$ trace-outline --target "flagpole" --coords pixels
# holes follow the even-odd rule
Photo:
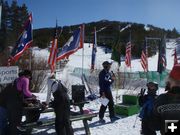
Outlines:
[[[29,66],[29,70],[31,70],[31,63],[32,59],[31,54],[32,50],[31,52],[31,48],[29,48],[29,60],[30,58]]]
[[[131,53],[130,57],[131,55],[130,62],[130,73],[129,78],[131,78],[132,74],[131,75],[132,71],[132,48],[131,35],[131,27],[130,30],[130,36],[129,40],[131,44]],[[129,86],[129,90],[130,88],[132,86]],[[132,84],[132,81],[131,82]]]
[[[129,40],[131,44],[131,57],[132,59],[132,49],[131,36],[131,28],[130,31],[130,35]],[[130,72],[132,72],[132,70],[131,63],[130,64]],[[130,60],[130,62],[131,62],[131,58]]]
[[[147,38],[145,36],[145,42],[146,46],[145,50],[146,48],[146,53],[147,57],[146,55],[147,63],[147,67],[148,67],[148,57],[147,53],[148,55],[147,42]],[[146,75],[147,81],[148,84],[148,75],[149,71],[148,68],[147,69]]]
[[[55,39],[54,40],[57,40],[57,45],[56,48],[57,46],[56,50],[58,48],[58,38],[57,34],[58,36],[57,30],[58,32],[58,21],[56,17],[56,33],[55,31],[56,36],[55,34]],[[55,60],[55,64],[54,69],[55,67],[54,72],[55,78],[56,76],[56,69],[57,63],[56,65],[57,61],[56,59],[57,57],[57,51],[56,53],[55,56],[56,54]],[[57,39],[56,39],[56,38],[57,38]]]
[[[30,57],[29,55],[30,59],[29,57],[30,60],[29,65],[29,70],[32,70],[32,62],[31,64],[32,60],[32,48],[31,50],[33,43],[33,42],[32,43],[32,44],[29,49],[30,50],[29,53]],[[33,13],[31,11],[32,18],[31,23],[32,23],[31,27],[32,25],[32,30],[31,28],[32,32],[31,30],[32,36],[32,41],[33,41],[33,23],[32,24],[33,20]]]
[[[82,77],[84,73],[83,69],[84,71],[84,23],[82,26],[82,36],[81,34],[82,38],[81,36],[82,40],[81,38],[83,46],[82,51]]]
[[[117,73],[118,77],[117,75],[118,79],[118,81],[116,91],[116,104],[118,101],[118,91],[119,91],[121,83],[120,85],[120,72],[121,58],[121,50],[120,53],[118,64]],[[120,25],[119,27],[119,33],[117,45],[118,45],[118,51],[119,49],[119,43],[121,30],[120,29]],[[119,85],[119,89],[118,88]],[[115,47],[114,46],[114,48],[115,48]]]

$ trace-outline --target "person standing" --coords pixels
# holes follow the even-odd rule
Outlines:
[[[180,64],[176,64],[172,69],[167,80],[167,86],[165,90],[167,91],[167,93],[159,95],[157,99],[155,100],[154,107],[154,112],[155,116],[159,118],[160,120],[160,127],[161,125],[160,131],[162,135],[164,135],[166,131],[165,130],[165,120],[180,120],[180,106],[179,108],[180,102]]]
[[[6,93],[4,90],[0,92],[0,135],[6,135],[7,133],[7,124],[8,126],[7,117],[7,113],[5,100],[6,94]]]
[[[9,135],[18,135],[21,131],[25,132],[25,130],[20,127],[22,117],[23,109],[24,98],[37,98],[31,92],[29,88],[29,82],[32,77],[32,74],[30,70],[25,70],[19,74],[19,78],[17,78],[14,82],[12,86],[12,89],[9,89],[5,92],[7,93],[6,100],[6,105],[8,117],[9,125]]]
[[[110,73],[111,63],[107,61],[105,61],[102,63],[103,69],[99,74],[99,81],[100,93],[100,97],[105,98],[107,98],[109,101],[107,105],[107,106],[101,105],[99,112],[99,121],[100,123],[104,123],[106,121],[102,118],[104,118],[104,114],[106,110],[106,109],[108,105],[110,117],[110,119],[112,123],[115,119],[114,107],[114,103],[111,89],[111,86],[115,79],[115,75],[112,73]]]
[[[48,79],[48,87],[52,93],[53,97],[54,97],[54,101],[51,102],[53,103],[50,103],[54,109],[55,115],[56,113],[55,122],[55,128],[57,135],[73,135],[73,131],[70,120],[70,101],[69,97],[67,93],[67,90],[63,84],[58,80],[56,80],[54,76],[53,76]],[[49,101],[49,96],[47,99],[47,104]]]
[[[158,89],[158,84],[155,82],[149,82],[147,83],[147,87],[148,89],[147,94],[144,95],[145,91],[145,89],[141,89],[141,91],[138,101],[139,99],[139,105],[141,108],[140,114],[139,117],[140,117],[142,122],[141,125],[141,134],[144,135],[156,135],[156,131],[151,127],[155,127],[153,126],[151,121],[153,120],[153,107],[156,96],[157,97],[156,93]]]

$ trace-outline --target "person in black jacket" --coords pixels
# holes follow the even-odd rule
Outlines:
[[[2,93],[2,97],[4,97],[0,99],[0,106],[6,109],[6,113],[8,121],[8,135],[17,135],[23,132],[24,134],[25,130],[26,129],[22,129],[20,125],[21,125],[22,114],[23,112],[24,94],[24,89],[22,88],[27,87],[25,86],[29,87],[29,85],[27,84],[21,83],[23,87],[20,86],[19,88],[21,88],[23,89],[20,91],[18,90],[18,81],[20,77],[25,76],[28,80],[31,76],[31,72],[28,70],[24,70],[24,71],[19,73],[19,78],[15,79],[13,83],[7,85],[4,89]]]
[[[141,92],[139,98],[139,104],[141,108],[141,110],[139,116],[140,117],[142,122],[141,125],[141,134],[146,135],[156,135],[156,131],[152,128],[153,126],[151,120],[152,122],[153,112],[153,107],[156,96],[157,98],[156,92],[158,89],[158,84],[155,82],[149,82],[147,83],[147,87],[148,89],[147,94],[144,95],[145,91],[145,89],[141,89]]]
[[[162,135],[163,135],[168,131],[165,131],[165,120],[180,120],[180,85],[180,64],[176,64],[178,65],[175,65],[169,75],[167,84],[168,86],[166,87],[167,93],[163,94],[162,94],[155,100],[154,107],[154,113],[156,117],[160,118],[160,124],[161,128],[160,130]],[[175,131],[176,133],[176,128]]]
[[[6,135],[7,133],[7,123],[8,125],[7,120],[7,113],[5,101],[6,93],[4,90],[0,92],[0,135]]]
[[[106,97],[109,101],[107,106],[101,105],[99,112],[99,118],[101,123],[103,123],[106,121],[102,118],[104,118],[104,114],[108,105],[109,109],[109,112],[111,121],[113,122],[115,119],[114,109],[114,105],[113,98],[111,90],[111,85],[114,81],[115,80],[115,76],[114,74],[109,72],[109,71],[111,67],[111,63],[107,61],[105,61],[104,63],[103,61],[103,65],[102,63],[104,69],[99,73],[99,83],[100,91],[100,95],[102,98]]]
[[[54,100],[51,104],[54,109],[55,115],[56,113],[55,124],[55,128],[57,135],[73,135],[73,131],[70,120],[70,101],[69,97],[67,93],[67,89],[61,82],[51,78],[51,79],[48,80],[49,84],[47,85],[50,85],[52,94],[53,94]]]

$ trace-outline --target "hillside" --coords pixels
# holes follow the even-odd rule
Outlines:
[[[156,27],[152,25],[147,25],[135,23],[127,22],[112,21],[104,20],[100,20],[102,21],[86,23],[85,26],[85,42],[88,43],[92,43],[93,41],[93,37],[94,27],[96,27],[97,31],[97,40],[98,46],[102,46],[115,50],[115,51],[120,50],[121,55],[124,56],[125,54],[125,48],[126,44],[129,40],[130,34],[131,32],[131,39],[133,46],[133,50],[132,54],[134,58],[135,57],[139,58],[141,54],[142,49],[145,43],[145,37],[156,37],[160,38],[164,37],[165,34],[167,39],[168,38],[177,38],[179,35],[176,29],[170,30],[164,30],[166,29]],[[53,38],[54,28],[45,28],[41,29],[38,29],[34,30],[34,45],[39,47],[42,48],[46,48],[49,44],[49,43],[52,39]],[[58,46],[61,47],[65,44],[71,35],[73,30],[78,29],[76,28],[80,25],[75,25],[71,26],[58,27],[59,33],[62,29],[62,32],[58,39]],[[150,46],[149,47],[149,56],[155,55],[157,51],[157,47],[156,47],[158,43],[157,41],[149,41]],[[119,32],[121,30],[127,26],[127,25],[131,25],[132,26],[128,28],[123,31]]]

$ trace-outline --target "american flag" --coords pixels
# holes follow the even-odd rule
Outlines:
[[[141,64],[145,72],[149,71],[148,70],[148,55],[147,46],[145,43],[145,46],[143,50],[142,49],[141,60]]]
[[[126,46],[126,52],[125,59],[125,63],[127,67],[131,67],[131,42],[128,42]]]
[[[92,53],[91,66],[91,71],[93,71],[95,67],[96,54],[97,50],[97,41],[96,28],[94,28],[94,42],[92,48]]]
[[[11,54],[10,55],[10,59],[9,57],[8,62],[9,66],[12,61],[17,61],[25,50],[27,50],[31,45],[33,41],[32,34],[32,14],[30,14],[27,21],[24,26],[24,30],[23,31],[18,39],[16,44],[12,50]]]
[[[51,72],[53,73],[55,69],[56,64],[57,52],[58,42],[57,44],[58,38],[57,40],[58,36],[57,37],[58,34],[57,25],[56,23],[55,33],[53,41],[52,40],[50,44],[51,44],[50,56],[49,54],[48,64],[49,64],[51,68]]]
[[[50,64],[51,69],[51,73],[53,73],[55,69],[56,63],[57,54],[58,42],[58,34],[57,23],[56,21],[56,26],[54,35],[53,39],[54,38],[50,43],[51,47],[50,53],[48,61],[49,66]]]
[[[84,35],[85,25],[83,23],[80,27],[81,31],[80,36],[80,42],[79,49],[83,48],[84,44]]]
[[[166,46],[165,39],[166,38],[162,39],[159,45],[159,51],[158,66],[158,72],[161,74],[166,68],[167,63],[166,58]]]
[[[178,61],[176,49],[175,47],[174,54],[173,53],[174,57],[174,65],[178,64]]]

